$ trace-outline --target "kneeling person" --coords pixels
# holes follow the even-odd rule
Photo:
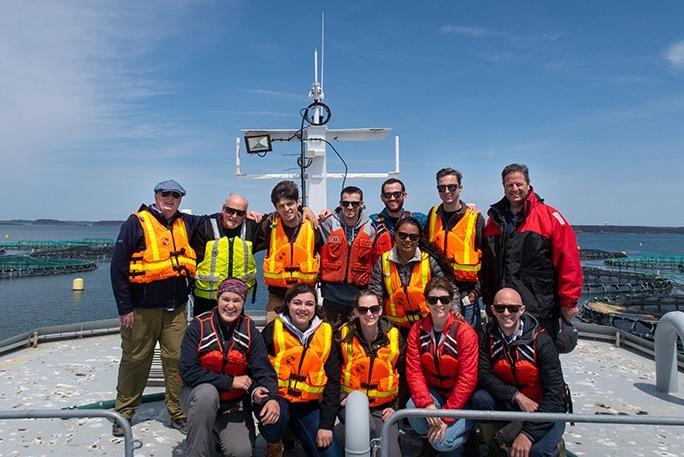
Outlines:
[[[492,410],[561,413],[565,412],[565,386],[559,357],[551,337],[544,332],[535,318],[526,313],[520,294],[513,289],[503,288],[495,295],[492,308],[496,320],[490,322],[481,336],[478,375],[480,389],[473,395],[473,409]],[[565,422],[523,422],[506,425],[497,435],[501,443],[512,448],[512,455],[524,457],[555,455],[565,427]],[[495,431],[503,422],[492,424],[480,424],[486,442],[493,444]]]
[[[254,451],[255,429],[252,412],[256,412],[261,435],[269,442],[279,442],[284,427],[281,412],[286,403],[279,397],[276,375],[268,359],[267,351],[262,338],[253,321],[242,312],[249,287],[240,279],[227,279],[218,286],[218,306],[212,310],[195,317],[186,331],[181,348],[180,372],[184,385],[181,394],[181,405],[187,416],[188,435],[187,439],[188,455],[197,456],[212,455],[214,431],[218,437],[223,456],[252,456]]]

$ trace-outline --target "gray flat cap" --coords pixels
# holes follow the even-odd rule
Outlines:
[[[184,188],[174,180],[166,180],[157,184],[154,188],[154,192],[173,191],[180,193],[182,197],[187,194]]]

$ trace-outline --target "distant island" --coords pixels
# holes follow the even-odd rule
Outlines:
[[[595,225],[572,225],[576,232],[581,233],[624,233],[647,234],[684,234],[684,227],[664,227],[642,226]],[[13,219],[11,220],[0,220],[0,225],[69,225],[120,226],[125,221],[121,220],[78,221],[49,219],[26,220],[20,219]]]

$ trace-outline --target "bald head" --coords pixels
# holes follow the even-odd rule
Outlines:
[[[514,304],[521,305],[523,304],[522,299],[519,293],[515,289],[509,288],[503,288],[497,292],[494,298],[494,304]]]
[[[234,229],[240,226],[245,220],[245,216],[248,206],[247,200],[242,196],[238,194],[229,194],[225,201],[221,213],[221,222],[224,228],[229,229]]]

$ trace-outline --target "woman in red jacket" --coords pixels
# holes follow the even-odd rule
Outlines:
[[[411,327],[407,343],[406,372],[411,374],[407,378],[412,398],[407,402],[407,408],[448,409],[465,409],[477,384],[478,354],[478,337],[472,327],[463,320],[462,316],[451,311],[454,297],[458,297],[451,282],[445,278],[435,277],[428,282],[424,293],[431,313]],[[415,432],[427,438],[434,449],[449,456],[461,456],[462,446],[472,425],[464,419],[458,419],[431,417],[426,418],[412,417],[408,419]]]

